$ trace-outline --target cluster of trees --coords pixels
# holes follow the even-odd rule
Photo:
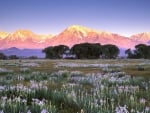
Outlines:
[[[77,59],[88,59],[105,58],[115,58],[119,55],[119,51],[120,52],[118,47],[114,45],[110,44],[104,45],[102,45],[98,43],[80,43],[82,44],[78,44],[74,45],[70,50],[68,46],[63,45],[55,46],[51,46],[44,49],[43,51],[46,55],[46,59],[47,58],[55,59],[62,58],[64,54],[66,54],[75,55]]]
[[[69,47],[64,45],[61,45],[57,46],[51,46],[46,48],[41,51],[47,55],[44,57],[52,59],[57,59],[62,58],[62,56],[68,49],[69,51]]]
[[[2,60],[7,59],[7,56],[2,53],[0,53],[0,59],[4,59]]]
[[[139,58],[150,59],[150,46],[143,44],[139,44],[135,46],[135,50],[127,49],[125,52],[126,55],[127,53],[127,58]]]
[[[0,54],[0,58],[1,60],[12,59],[22,59],[16,55],[14,55],[6,56],[5,54],[1,53]],[[31,56],[26,59],[37,59],[39,57],[35,56]]]
[[[98,43],[93,44],[89,43],[81,43],[83,44],[78,44],[74,45],[71,49],[71,53],[75,54],[76,56],[76,58],[81,59],[89,59],[104,58],[109,58],[107,59],[115,58],[119,55],[119,51],[120,52],[118,47],[114,45],[109,44],[105,45],[101,45]]]
[[[15,55],[6,56],[5,54],[1,53],[0,54],[0,59],[4,59],[2,60],[9,59],[18,59],[20,58]]]
[[[119,48],[117,46],[110,44],[102,45],[98,43],[80,43],[82,44],[77,44],[70,48],[69,47],[64,45],[52,46],[46,48],[41,51],[44,53],[45,53],[47,59],[48,58],[53,59],[68,58],[87,59],[95,59],[102,58],[109,59],[113,59],[117,58],[120,52]],[[127,58],[135,58],[135,59],[139,58],[150,59],[150,46],[143,44],[139,44],[135,46],[135,50],[127,49],[125,52],[125,53],[127,56]],[[0,59],[19,59],[19,57],[15,55],[6,56],[5,54],[1,53],[0,54]],[[33,56],[29,57],[27,58],[29,59],[36,59],[39,57]]]

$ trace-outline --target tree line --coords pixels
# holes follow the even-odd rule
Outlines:
[[[91,59],[106,58],[110,59],[111,58],[115,58],[119,55],[119,51],[120,52],[118,47],[114,45],[110,44],[104,45],[102,45],[98,43],[80,43],[82,44],[78,44],[74,45],[71,49],[69,47],[65,45],[51,46],[44,49],[43,50],[44,54],[45,52],[46,58],[54,59],[63,58],[63,55],[66,55],[66,58],[70,58],[83,59]]]
[[[113,59],[118,58],[118,56],[120,52],[119,48],[115,45],[110,44],[102,45],[98,43],[80,43],[82,44],[77,44],[75,45],[71,48],[65,45],[51,46],[48,47],[43,49],[42,52],[45,53],[45,58],[54,59],[68,58],[79,59],[96,59],[100,58],[109,59]],[[141,44],[137,44],[139,45],[136,45],[134,50],[129,49],[125,50],[126,57],[129,58],[137,59],[139,58],[150,59],[150,45]],[[19,59],[19,57],[15,55],[6,56],[5,54],[1,53],[0,54],[0,59]],[[32,56],[27,59],[36,59],[39,57],[33,56]]]
[[[125,52],[126,55],[127,53],[127,58],[134,58],[138,59],[139,58],[150,59],[150,45],[140,44],[139,44],[135,46],[135,50],[127,49]]]
[[[10,60],[17,59],[22,59],[22,58],[16,55],[11,55],[7,56],[3,53],[0,53],[0,58],[1,60],[5,60],[12,59]],[[29,57],[25,58],[27,59],[38,59],[38,57],[36,56],[31,56]]]
[[[80,43],[82,44],[77,44],[70,48],[67,46],[66,45],[50,46],[42,50],[43,54],[44,52],[46,56],[44,57],[52,59],[68,58],[85,59],[96,59],[100,58],[109,59],[114,59],[118,57],[120,52],[119,48],[115,45],[110,44],[102,45],[98,43]],[[126,53],[127,58],[134,58],[136,59],[141,58],[150,59],[150,46],[143,44],[139,44],[135,46],[135,50],[133,50],[129,49],[125,50],[125,55]],[[65,55],[66,55],[66,57],[62,57]]]

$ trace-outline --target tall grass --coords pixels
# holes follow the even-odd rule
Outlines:
[[[103,70],[103,73],[89,73],[85,74],[81,72],[77,71],[73,71],[63,70],[51,73],[41,72],[33,72],[32,70],[28,71],[20,71],[20,73],[10,73],[0,77],[0,112],[9,113],[69,113],[128,113],[126,112],[132,113],[136,113],[140,112],[149,113],[150,111],[150,79],[141,77],[133,77],[129,75],[122,71],[122,67],[118,65],[113,67],[108,65],[103,66],[101,65],[100,69]]]

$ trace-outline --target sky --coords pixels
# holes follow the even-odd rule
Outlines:
[[[19,29],[27,29],[32,31],[38,34],[57,34],[59,33],[69,26],[74,25],[80,25],[94,29],[102,31],[106,31],[120,34],[125,36],[129,36],[135,34],[143,32],[150,32],[150,0],[0,0],[0,31],[13,32]]]

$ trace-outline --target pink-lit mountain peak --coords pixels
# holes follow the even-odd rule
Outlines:
[[[67,31],[72,32],[72,33],[76,31],[84,33],[86,32],[86,33],[90,32],[94,32],[102,34],[111,34],[111,33],[103,31],[92,29],[84,26],[78,25],[73,25],[68,27],[64,30]]]
[[[38,41],[44,40],[48,38],[50,38],[54,36],[55,35],[49,34],[50,35],[41,34],[37,34],[33,32],[30,30],[18,30],[16,31],[10,35],[14,35],[17,36],[21,38],[31,38],[36,41],[37,41],[40,40]]]
[[[4,39],[5,37],[9,35],[9,33],[5,32],[0,32],[0,39]]]
[[[147,36],[150,37],[150,32],[143,32],[143,34],[142,32],[143,36]]]
[[[21,29],[17,30],[13,33],[17,33],[28,34],[35,34],[30,30],[24,29]]]
[[[150,40],[150,32],[146,32],[142,33],[141,39],[142,38],[149,40]]]
[[[56,36],[52,38],[53,39],[49,41],[49,44],[53,46],[61,44],[67,45],[67,46],[71,47],[76,44],[88,42],[89,43],[93,43],[110,44],[114,44],[122,48],[126,48],[129,47],[129,48],[133,47],[134,43],[133,44],[131,39],[128,39],[124,37],[117,34],[115,34],[107,32],[95,30],[85,27],[77,25],[72,25],[74,26],[71,26],[67,28],[62,32]]]
[[[131,39],[133,39],[137,41],[145,42],[150,41],[150,32],[144,32],[142,33],[136,34],[131,36]]]
[[[19,30],[15,31],[16,32],[9,34],[12,36],[21,37],[19,38],[25,37],[29,37],[35,35],[32,31],[28,30]]]
[[[61,34],[65,35],[69,35],[70,36],[71,35],[73,37],[82,38],[85,37],[83,38],[88,37],[98,37],[96,36],[100,35],[104,37],[112,37],[113,34],[111,33],[98,30],[93,29],[86,27],[78,25],[73,25],[68,27],[60,34],[63,35]]]
[[[142,37],[140,38],[145,37],[150,37],[150,32],[142,32],[144,33],[140,33],[132,36]]]
[[[1,33],[0,31],[0,48],[8,48],[12,47],[23,48],[44,48],[49,46],[53,46],[62,44],[71,47],[76,44],[87,42],[92,43],[108,44],[112,44],[116,45],[121,48],[132,48],[136,45],[140,43],[144,43],[147,44],[150,40],[150,33],[143,33],[135,35],[129,38],[122,36],[121,35],[108,32],[95,30],[93,29],[78,25],[73,25],[69,27],[68,27],[60,33],[57,35],[39,35],[29,30],[18,30],[13,33]],[[1,38],[2,36],[3,34],[3,38]]]
[[[64,35],[72,35],[72,38],[74,36],[75,37],[79,37],[77,36],[84,37],[85,37],[89,34],[87,33],[94,31],[91,29],[87,28],[83,26],[77,25],[73,25],[68,27],[61,33]]]
[[[29,30],[18,30],[13,33],[11,33],[5,38],[8,40],[21,41],[22,41],[22,42],[26,40],[35,41],[40,41],[44,38],[40,36],[41,35],[36,34]]]
[[[73,25],[68,27],[64,30],[66,30],[72,32],[77,31],[84,32],[88,32],[95,31],[91,29],[80,25]]]

